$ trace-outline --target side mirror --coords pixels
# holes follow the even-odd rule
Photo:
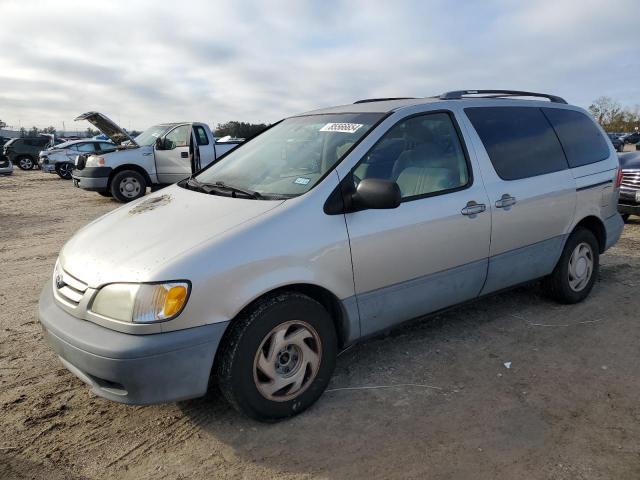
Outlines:
[[[400,188],[396,182],[388,180],[371,178],[360,181],[355,192],[352,196],[352,204],[356,210],[373,209],[392,209],[396,208],[401,204],[402,198]]]
[[[164,141],[162,137],[157,137],[155,143],[155,149],[158,150],[164,150]]]

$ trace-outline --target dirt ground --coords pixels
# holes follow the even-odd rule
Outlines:
[[[118,205],[109,199],[74,188],[71,183],[38,171],[18,172],[0,181],[0,479],[27,478],[57,479],[290,478],[587,479],[640,479],[640,269],[640,218],[627,225],[621,241],[602,258],[601,274],[589,299],[580,305],[562,306],[545,299],[535,285],[503,293],[402,328],[352,348],[341,355],[330,388],[313,408],[293,419],[269,426],[251,421],[234,412],[214,390],[203,399],[150,407],[133,407],[113,403],[91,395],[85,385],[65,369],[44,342],[35,316],[40,288],[49,280],[58,251],[75,230]]]

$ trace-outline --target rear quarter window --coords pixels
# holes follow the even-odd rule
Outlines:
[[[516,180],[550,173],[567,169],[568,165],[564,153],[556,135],[541,109],[536,107],[471,107],[464,110],[479,136],[499,177],[505,180]]]
[[[586,115],[577,111],[554,108],[543,108],[543,112],[549,120],[557,134],[565,153],[569,166],[573,168],[598,162],[607,159],[610,154],[608,144],[593,120]]]

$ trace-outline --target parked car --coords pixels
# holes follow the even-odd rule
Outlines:
[[[622,172],[622,178],[618,208],[625,223],[631,215],[640,215],[640,152],[628,152],[618,156]]]
[[[213,377],[233,407],[258,420],[274,420],[297,414],[317,400],[329,382],[338,352],[354,342],[426,314],[541,277],[550,296],[567,305],[586,299],[598,274],[599,256],[617,242],[624,224],[616,208],[621,177],[616,152],[588,113],[553,95],[493,90],[450,92],[435,98],[369,100],[288,117],[189,178],[110,213],[78,231],[63,248],[39,300],[39,317],[47,340],[69,370],[89,384],[95,394],[118,402],[142,404],[173,401],[202,396]],[[517,95],[548,98],[552,101],[519,100]]]
[[[76,157],[80,154],[94,154],[107,153],[115,151],[115,145],[109,141],[78,140],[74,141],[69,141],[49,148],[40,152],[39,157],[39,164],[42,171],[49,173],[55,173],[64,179],[71,179]]]
[[[127,132],[105,116],[97,112],[89,112],[80,116],[75,120],[87,120],[107,136],[117,146],[117,150],[111,153],[80,156],[73,174],[74,184],[83,189],[97,192],[105,196],[111,196],[121,202],[129,202],[143,196],[147,187],[157,187],[174,183],[198,171],[240,144],[242,142],[216,142],[209,126],[203,123],[168,123],[156,125],[146,130],[134,139],[130,138]]]
[[[625,144],[637,144],[640,140],[640,132],[634,132],[623,137],[623,140]]]
[[[40,151],[46,148],[53,143],[53,139],[48,136],[38,136],[36,137],[29,137],[15,138],[10,140],[4,145],[3,150],[4,155],[13,163],[23,170],[29,170],[36,166],[38,157]]]
[[[5,156],[1,154],[0,155],[0,175],[11,175],[13,172],[13,165],[11,161]]]
[[[615,150],[618,152],[623,152],[624,150],[624,142],[617,134],[613,134],[609,133],[607,135],[613,145]]]

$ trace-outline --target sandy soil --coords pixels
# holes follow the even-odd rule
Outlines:
[[[79,190],[52,174],[18,171],[11,177],[0,180],[0,478],[66,479],[92,478],[151,479],[180,478],[415,478],[640,479],[640,298],[636,293],[640,285],[640,220],[627,225],[621,242],[603,257],[600,277],[589,299],[578,306],[560,306],[542,297],[536,285],[516,289],[396,330],[392,334],[363,343],[341,354],[330,388],[315,406],[297,418],[273,425],[258,424],[239,415],[213,390],[206,398],[176,404],[132,408],[92,396],[81,382],[64,369],[43,341],[35,315],[40,288],[49,279],[59,248],[80,226],[118,206],[111,200]],[[392,388],[349,389],[345,387],[400,385]]]

